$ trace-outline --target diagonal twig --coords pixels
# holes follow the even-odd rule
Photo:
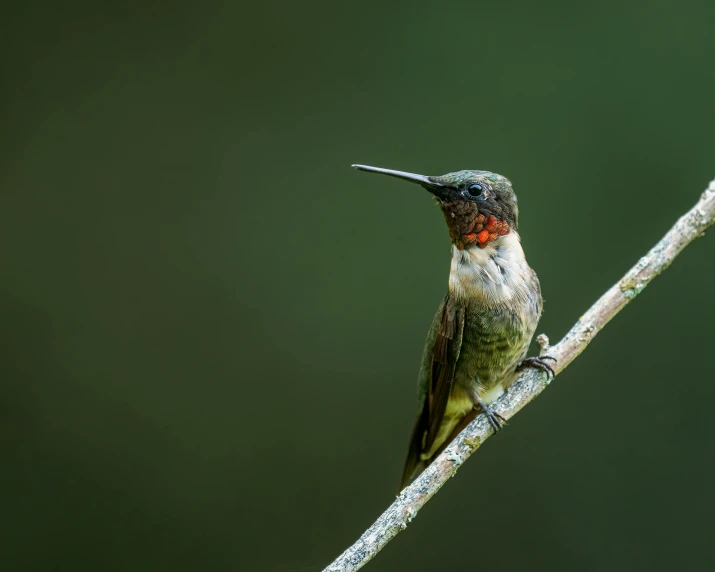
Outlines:
[[[577,322],[558,344],[551,347],[545,334],[537,338],[542,355],[547,351],[559,361],[552,366],[556,374],[562,371],[581,353],[600,330],[656,277],[665,270],[682,250],[715,222],[715,180],[713,180],[694,207],[679,219],[663,238],[618,282],[602,295]],[[351,572],[359,569],[369,561],[416,516],[419,511],[457,470],[460,466],[493,432],[486,416],[482,414],[472,421],[411,485],[404,489],[393,503],[357,541],[326,568],[323,572]],[[545,373],[532,368],[524,372],[501,398],[495,404],[494,410],[508,420],[545,389],[549,384]]]

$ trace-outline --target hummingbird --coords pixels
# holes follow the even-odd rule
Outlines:
[[[490,407],[510,386],[524,367],[537,367],[553,377],[554,372],[547,360],[555,360],[552,356],[525,357],[542,312],[543,302],[538,277],[527,263],[518,232],[518,204],[510,180],[499,174],[478,170],[464,170],[440,176],[428,176],[370,166],[354,164],[355,169],[391,176],[420,185],[433,195],[444,216],[451,241],[451,264],[447,291],[429,328],[418,377],[418,415],[411,435],[407,457],[402,475],[400,490],[411,483],[480,412],[485,413],[494,431],[498,432],[507,421]]]

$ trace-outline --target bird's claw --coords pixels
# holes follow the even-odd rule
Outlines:
[[[487,417],[488,420],[495,433],[499,432],[508,422],[502,415],[496,412],[490,407],[480,402],[479,406]]]
[[[527,367],[534,367],[543,371],[547,374],[547,380],[554,379],[555,373],[553,369],[545,360],[551,360],[555,362],[559,361],[555,357],[546,355],[547,356],[532,357],[526,358],[519,363],[516,370],[519,371]]]

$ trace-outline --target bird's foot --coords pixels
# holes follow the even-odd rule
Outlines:
[[[558,360],[552,356],[545,355],[547,356],[529,357],[522,360],[517,367],[517,372],[527,367],[534,367],[543,371],[546,372],[548,380],[553,379],[555,373],[552,367],[545,360],[551,360],[556,363]]]
[[[480,401],[479,406],[484,414],[488,417],[487,418],[495,433],[499,432],[503,427],[505,425],[508,423],[506,418],[496,412],[489,406]]]

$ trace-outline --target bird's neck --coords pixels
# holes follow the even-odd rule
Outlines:
[[[456,245],[452,245],[452,257],[449,282],[449,293],[464,304],[477,303],[487,306],[495,306],[505,304],[528,295],[528,289],[531,283],[532,271],[526,261],[518,233],[512,230],[508,235],[502,236],[484,248],[476,247],[460,250]]]

